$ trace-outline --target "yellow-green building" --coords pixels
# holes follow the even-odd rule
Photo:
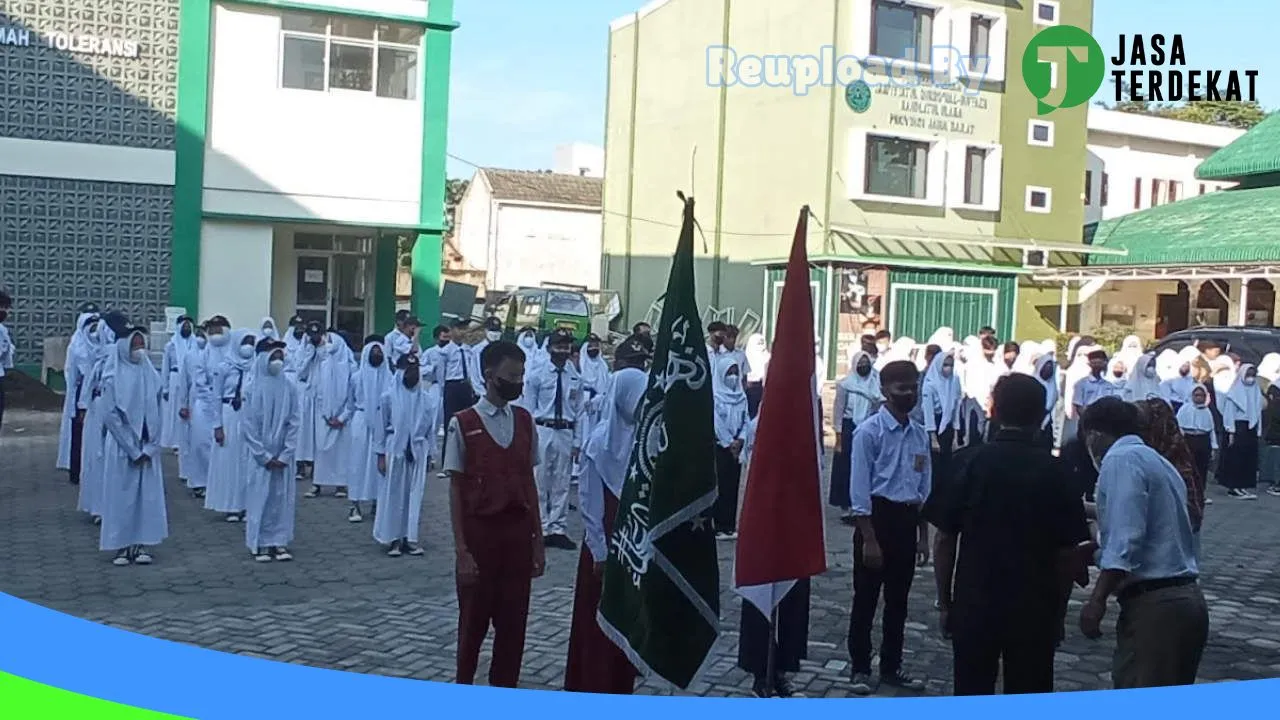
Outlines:
[[[664,289],[679,216],[678,189],[695,196],[702,233],[697,268],[699,303],[711,314],[770,333],[785,258],[801,206],[811,207],[809,246],[820,342],[830,374],[842,373],[848,346],[867,328],[878,327],[922,341],[939,326],[952,326],[960,336],[990,324],[1002,338],[1046,338],[1057,332],[1060,286],[1035,286],[1030,274],[1046,265],[1079,265],[1090,251],[1081,241],[1087,109],[1059,110],[1041,119],[1020,74],[1023,49],[1036,32],[1058,22],[1091,28],[1091,0],[970,0],[964,3],[939,0],[661,0],[614,22],[610,30],[603,244],[604,286],[619,291],[628,322],[648,317]]]

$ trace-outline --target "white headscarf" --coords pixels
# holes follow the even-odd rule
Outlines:
[[[615,496],[620,496],[631,449],[635,440],[636,420],[635,413],[648,386],[648,374],[641,369],[629,367],[617,371],[611,376],[603,405],[598,431],[594,433],[585,451],[587,455],[595,465],[606,485]]]
[[[1105,374],[1105,379],[1115,385],[1124,385],[1128,380],[1132,368],[1119,357],[1114,357],[1109,360]],[[1119,377],[1115,376],[1118,369],[1122,371]]]
[[[248,409],[255,415],[260,415],[263,420],[261,442],[266,453],[273,458],[279,456],[284,452],[288,434],[287,425],[299,410],[297,386],[282,372],[276,375],[269,373],[268,365],[275,350],[258,352],[253,366],[252,381],[253,391],[248,398]],[[282,356],[287,357],[287,350],[281,349]]]
[[[944,351],[948,351],[952,349],[955,343],[955,339],[954,330],[949,327],[941,327],[934,332],[927,341],[926,345],[936,345]]]
[[[747,338],[745,352],[750,369],[749,379],[754,382],[761,382],[765,379],[769,362],[772,354],[768,350],[766,341],[763,335],[759,333],[755,333]]]
[[[1237,420],[1246,420],[1250,429],[1257,428],[1261,421],[1263,404],[1263,398],[1260,387],[1256,383],[1252,385],[1245,385],[1244,380],[1248,370],[1255,367],[1251,364],[1246,364],[1241,365],[1225,397],[1225,401],[1231,403],[1236,409],[1235,416]],[[1234,432],[1235,428],[1227,427],[1228,432]]]
[[[1267,353],[1261,360],[1257,368],[1259,377],[1263,378],[1270,383],[1275,383],[1280,377],[1280,353]]]
[[[1167,348],[1155,357],[1155,364],[1157,377],[1159,381],[1173,380],[1177,378],[1181,363],[1178,352]]]
[[[1195,384],[1188,396],[1188,400],[1180,406],[1176,416],[1179,427],[1184,431],[1201,432],[1205,433],[1216,432],[1215,425],[1212,413],[1209,407],[1210,401],[1210,396],[1206,387],[1202,384]],[[1199,389],[1205,393],[1205,405],[1198,408],[1190,398],[1195,389]]]
[[[109,368],[104,374],[112,383],[116,411],[122,415],[125,422],[140,439],[145,426],[150,443],[159,442],[161,423],[159,398],[162,388],[159,374],[150,360],[145,357],[138,361],[132,359],[131,346],[134,337],[146,337],[141,331],[135,330],[115,342],[115,355],[108,360]]]
[[[426,438],[434,421],[433,396],[425,391],[422,380],[410,390],[403,383],[404,369],[397,369],[392,382],[383,396],[382,400],[383,406],[391,409],[391,425],[387,430],[389,435],[385,449],[387,455],[403,455],[412,442]],[[414,458],[419,462],[424,462],[426,458]]]
[[[890,363],[897,361],[908,361],[912,359],[911,352],[915,347],[916,343],[912,338],[906,337],[900,337],[892,343],[889,349],[878,357],[875,363],[875,369],[880,370]]]
[[[1116,353],[1115,358],[1124,362],[1126,369],[1132,369],[1135,365],[1137,361],[1143,354],[1143,344],[1140,338],[1135,335],[1128,335],[1122,342],[1120,350]]]
[[[1012,372],[1029,375],[1034,374],[1037,366],[1037,362],[1039,358],[1043,353],[1041,343],[1033,341],[1024,341],[1020,346],[1018,355],[1011,369]]]
[[[962,395],[962,388],[954,367],[955,360],[953,352],[939,352],[932,360],[924,378],[924,388],[929,389],[932,395],[940,399],[941,409],[941,416],[938,420],[937,427],[941,430],[956,425],[956,416]],[[953,364],[952,374],[949,378],[943,374],[943,366],[946,358],[952,358]],[[933,411],[932,407],[924,410]]]
[[[360,363],[353,380],[357,390],[357,400],[361,405],[358,409],[369,415],[377,414],[382,396],[388,389],[393,377],[384,346],[379,342],[368,342],[362,350]],[[378,367],[373,367],[370,363],[370,356],[376,347],[383,355],[383,363]],[[372,421],[372,424],[380,421]]]
[[[717,407],[730,407],[746,402],[746,397],[743,385],[742,369],[734,353],[719,353],[712,358],[713,376],[715,380],[713,384],[714,401]],[[727,380],[730,368],[738,368],[736,385],[731,385]]]
[[[253,333],[258,341],[265,339],[277,340],[281,340],[278,328],[273,318],[269,316],[263,317],[258,329]]]
[[[348,398],[350,378],[353,371],[351,360],[353,354],[342,337],[336,333],[327,333],[325,344],[318,349],[322,355],[319,367],[311,372],[319,374],[315,401],[317,411],[323,419],[338,416]],[[332,448],[341,432],[318,422],[317,426],[318,446],[326,450]]]
[[[1191,393],[1197,386],[1197,382],[1190,371],[1192,362],[1201,356],[1199,351],[1193,346],[1187,346],[1174,357],[1172,376],[1164,380],[1161,385],[1166,400],[1172,403],[1186,404],[1190,402]],[[1183,376],[1180,371],[1185,365],[1188,369],[1188,373]],[[1158,367],[1161,361],[1158,357],[1157,361]],[[1162,353],[1162,357],[1166,354]]]
[[[230,339],[227,346],[230,350],[221,362],[219,367],[221,374],[233,371],[248,373],[254,360],[254,353],[247,358],[241,358],[239,348],[244,344],[245,338],[254,337],[256,346],[256,337],[252,331],[245,329],[238,329],[228,332]],[[222,388],[215,388],[215,392],[222,392]],[[251,374],[245,380],[251,380]]]
[[[587,353],[586,344],[583,345],[579,359],[579,372],[584,382],[595,390],[598,395],[603,394],[606,389],[606,384],[610,374],[610,368],[602,352],[593,359]]]
[[[1235,383],[1238,375],[1233,361],[1227,355],[1222,355],[1209,363],[1211,370],[1211,377],[1216,393],[1220,395],[1224,395],[1229,392]]]
[[[1136,402],[1151,399],[1165,399],[1160,387],[1160,380],[1154,375],[1156,356],[1152,353],[1147,353],[1139,357],[1128,374],[1124,392],[1124,399],[1129,402]],[[1147,370],[1151,371],[1149,376]]]

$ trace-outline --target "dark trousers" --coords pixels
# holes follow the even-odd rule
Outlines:
[[[1054,632],[1031,632],[1017,623],[1010,623],[1004,628],[984,626],[954,629],[953,634],[953,691],[955,696],[994,695],[998,676],[1003,669],[1002,694],[1053,693],[1055,641]]]
[[[831,506],[847,511],[851,507],[850,486],[851,458],[849,454],[852,443],[852,437],[856,427],[852,419],[844,417],[841,427],[841,450],[834,455],[828,501]]]
[[[883,558],[882,566],[878,571],[867,567],[862,558],[864,540],[856,527],[854,533],[853,593],[848,645],[853,673],[869,673],[872,655],[871,632],[882,590],[885,606],[882,621],[882,642],[880,650],[880,670],[882,675],[896,673],[901,666],[908,598],[915,571],[918,540],[919,507],[889,501],[873,495],[871,521]]]
[[[1223,447],[1219,472],[1221,484],[1230,489],[1250,490],[1256,488],[1259,463],[1259,440],[1256,429],[1250,428],[1247,422],[1241,421],[1236,423],[1229,445]]]
[[[69,478],[71,483],[78,484],[81,478],[82,440],[85,415],[84,411],[77,410],[72,419],[71,433]]]
[[[1209,621],[1206,603],[1198,583],[1157,589],[1127,599],[1121,592],[1120,613],[1117,623],[1117,643],[1113,661],[1113,684],[1116,689],[1186,685],[1194,684],[1208,634]]]
[[[1203,485],[1207,487],[1210,467],[1212,457],[1211,438],[1210,433],[1194,434],[1184,434],[1185,439],[1192,456],[1193,463]]]
[[[745,392],[748,404],[748,417],[754,419],[757,415],[760,403],[763,396],[763,383],[758,383],[748,382],[745,387]]]
[[[476,401],[473,388],[469,381],[463,380],[446,381],[443,388],[442,397],[446,435],[445,443],[447,443],[447,429],[450,421],[456,414],[471,407]],[[441,459],[444,455],[444,448],[448,446],[442,443]]]
[[[718,493],[713,512],[713,516],[716,532],[730,534],[736,532],[736,525],[738,509],[741,466],[738,460],[729,449],[717,446],[715,455],[718,486]]]
[[[518,684],[523,657],[532,579],[532,522],[524,512],[514,512],[490,519],[463,517],[464,534],[469,550],[479,569],[479,577],[469,585],[457,584],[459,615],[456,683],[473,685],[482,646],[491,624],[494,630],[493,650],[488,679],[490,686],[515,688]]]
[[[947,429],[937,434],[939,450],[932,452],[932,465],[931,488],[935,491],[942,487],[950,478],[951,461],[954,449],[956,432],[954,427],[948,427]]]

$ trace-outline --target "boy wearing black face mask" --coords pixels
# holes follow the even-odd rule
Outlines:
[[[459,618],[456,683],[473,684],[482,645],[491,623],[495,630],[488,682],[492,687],[516,687],[520,676],[532,579],[543,575],[545,558],[534,468],[540,461],[540,449],[531,413],[511,403],[522,395],[525,355],[516,344],[501,341],[489,344],[480,360],[487,393],[471,408],[461,411],[449,422],[444,467],[451,475],[450,505],[456,556],[456,575]]]
[[[880,683],[910,690],[922,690],[924,682],[907,674],[901,666],[908,598],[916,564],[928,555],[928,529],[919,509],[928,498],[931,485],[930,439],[924,428],[909,418],[918,401],[918,369],[909,361],[890,362],[880,372],[880,385],[886,404],[858,427],[853,436],[850,451],[850,493],[854,523],[854,589],[848,643],[851,658],[852,690],[857,695],[870,695],[875,689],[871,676],[871,631],[882,590],[884,598],[883,637],[880,650]]]
[[[534,415],[542,460],[536,475],[545,542],[547,547],[574,550],[578,546],[567,537],[566,518],[569,500],[572,468],[577,459],[582,440],[584,395],[582,377],[569,361],[575,341],[569,331],[561,329],[551,335],[547,345],[551,359],[530,373],[524,404]]]

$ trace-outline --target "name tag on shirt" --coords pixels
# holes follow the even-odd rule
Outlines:
[[[925,470],[926,459],[924,455],[920,454],[913,455],[913,468],[914,472],[921,473]]]

